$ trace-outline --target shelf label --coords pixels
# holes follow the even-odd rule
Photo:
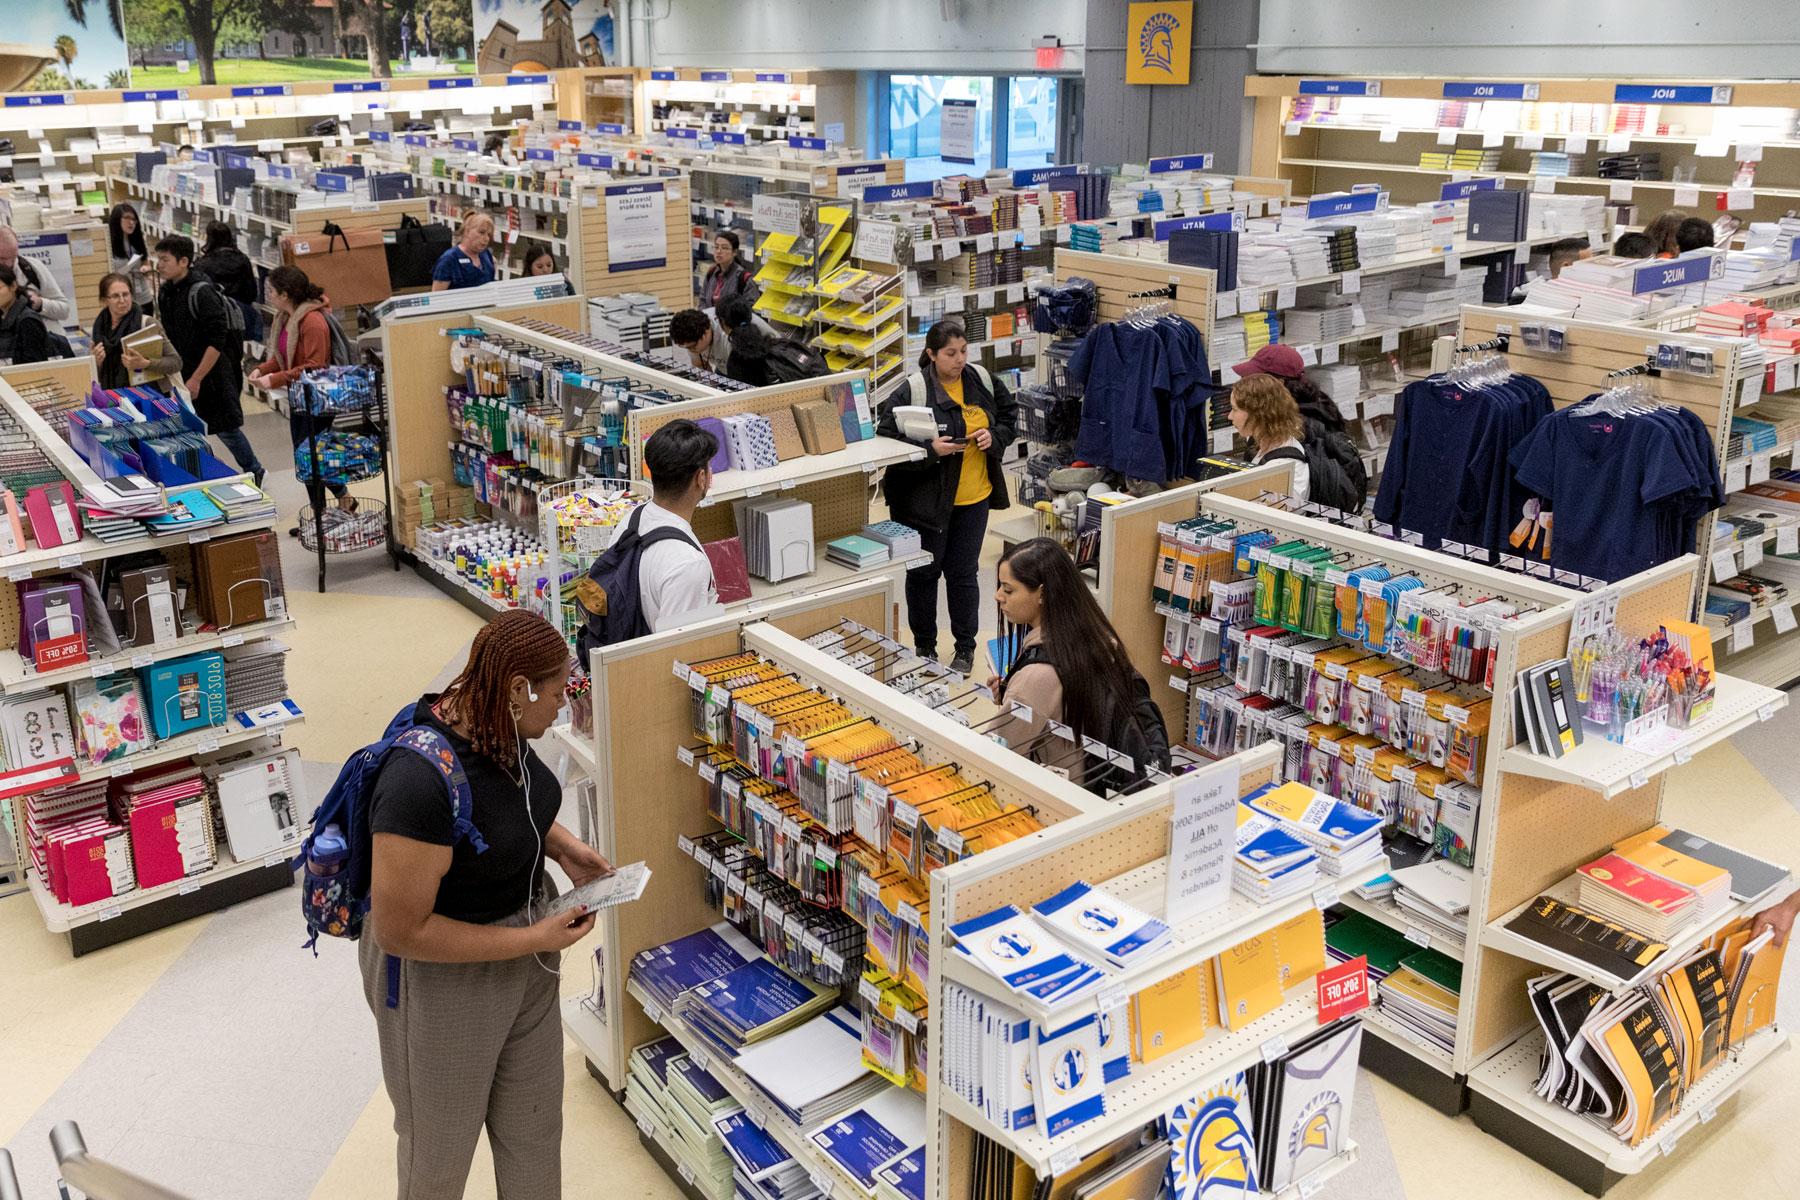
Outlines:
[[[92,678],[101,678],[118,671],[118,664],[113,661],[102,660],[90,663],[90,673]]]
[[[1381,191],[1364,191],[1323,196],[1308,202],[1306,212],[1308,219],[1375,212],[1386,206],[1387,193]]]
[[[1470,99],[1538,100],[1541,86],[1537,83],[1513,82],[1509,83],[1495,82],[1460,81],[1444,83],[1442,93],[1445,98]]]
[[[1315,907],[1321,910],[1327,909],[1339,903],[1340,897],[1338,890],[1334,885],[1324,885],[1315,890],[1311,896]]]
[[[1288,1052],[1289,1047],[1284,1036],[1277,1034],[1263,1043],[1260,1048],[1261,1059],[1266,1063],[1271,1063],[1285,1056]]]
[[[220,749],[220,741],[218,737],[212,736],[198,740],[195,748],[197,753],[208,753]]]
[[[934,181],[918,181],[911,183],[871,186],[863,190],[862,197],[863,203],[875,203],[914,199],[929,198],[935,194],[936,185]]]
[[[829,1197],[833,1195],[832,1179],[831,1172],[823,1166],[815,1165],[808,1168],[809,1179],[824,1197]]]
[[[1614,90],[1614,103],[1725,105],[1731,103],[1733,91],[1732,86],[1653,84],[1616,84]]]
[[[1426,949],[1430,948],[1431,940],[1429,934],[1415,926],[1407,925],[1404,931],[1404,935],[1407,940]]]
[[[1069,1145],[1058,1150],[1050,1158],[1047,1164],[1052,1177],[1063,1175],[1074,1169],[1081,1162],[1082,1156],[1078,1145]]]
[[[1320,1025],[1368,1008],[1370,1002],[1366,955],[1358,957],[1326,969],[1315,975]]]
[[[1167,241],[1173,232],[1188,230],[1243,231],[1243,214],[1234,211],[1176,218],[1153,223],[1154,240]]]
[[[199,880],[186,880],[177,888],[177,894],[183,896],[192,894],[201,890],[202,884]]]
[[[386,80],[366,80],[334,83],[332,88],[333,94],[345,94],[388,91],[389,86]]]
[[[1639,770],[1631,774],[1628,781],[1630,787],[1634,789],[1643,787],[1649,782],[1649,776],[1647,771]]]
[[[168,100],[179,100],[187,98],[184,89],[149,89],[147,90],[125,90],[122,94],[122,100],[127,103],[140,102],[152,102]]]
[[[533,73],[529,74],[509,74],[506,78],[507,85],[536,85],[549,83],[549,74],[542,74]]]
[[[1499,190],[1501,180],[1494,178],[1478,178],[1443,184],[1440,189],[1440,201],[1454,201],[1466,198],[1475,192],[1485,190]]]
[[[1031,187],[1050,179],[1073,177],[1079,174],[1080,168],[1075,165],[1053,165],[1037,168],[1016,170],[1012,172],[1012,183],[1015,188]]]
[[[449,90],[471,88],[475,86],[476,80],[472,78],[434,78],[427,81],[428,90]]]
[[[650,1138],[654,1138],[654,1128],[650,1121],[646,1117],[640,1116],[636,1119],[637,1127],[642,1135]]]
[[[249,97],[282,96],[290,94],[291,90],[290,86],[286,84],[266,84],[264,85],[245,85],[232,87],[231,92],[232,97]]]
[[[1297,93],[1304,95],[1371,96],[1378,96],[1382,93],[1380,81],[1368,81],[1340,79],[1301,79]]]
[[[1188,171],[1206,171],[1212,169],[1214,157],[1211,153],[1150,158],[1148,165],[1148,174],[1157,174]]]
[[[1773,718],[1779,706],[1772,703],[1761,706],[1758,710],[1758,718],[1759,722],[1765,722]]]
[[[12,95],[5,97],[4,106],[9,108],[16,107],[31,107],[64,106],[73,103],[73,96],[69,93],[34,93],[23,95]]]
[[[694,753],[689,747],[678,747],[676,753],[677,761],[684,767],[693,768],[695,760]]]
[[[96,921],[103,922],[122,916],[122,908],[118,906],[112,906],[100,911],[96,916]]]

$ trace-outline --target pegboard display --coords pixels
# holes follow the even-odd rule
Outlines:
[[[870,485],[868,477],[860,472],[806,481],[798,484],[784,493],[813,505],[814,540],[817,547],[835,538],[858,533],[869,523]],[[728,503],[707,503],[696,512],[693,524],[696,534],[703,543],[735,536],[738,532],[733,506]]]

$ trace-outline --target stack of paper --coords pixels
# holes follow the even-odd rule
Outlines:
[[[1384,818],[1349,805],[1294,780],[1286,783],[1266,785],[1243,799],[1251,808],[1280,822],[1283,830],[1301,840],[1318,855],[1321,869],[1332,876],[1352,873],[1382,859],[1381,830]]]
[[[1383,1014],[1448,1053],[1454,1052],[1456,1025],[1460,999],[1461,963],[1433,950],[1420,950],[1401,959],[1398,967],[1380,982],[1380,1008]]]
[[[696,1186],[715,1200],[727,1200],[732,1194],[733,1163],[712,1121],[715,1116],[740,1108],[721,1084],[688,1055],[670,1061],[663,1106],[673,1138],[665,1147],[694,1174]]]
[[[842,1116],[808,1133],[808,1139],[858,1184],[868,1196],[875,1196],[877,1172],[923,1147],[926,1138],[925,1097],[908,1089],[890,1088]]]
[[[265,492],[251,484],[233,481],[209,484],[204,488],[205,494],[223,510],[227,523],[255,520],[274,515],[277,509],[273,499]]]
[[[716,979],[696,985],[675,1002],[674,1011],[700,1035],[731,1056],[747,1046],[793,1028],[830,1007],[837,992],[810,981],[797,978],[767,958],[757,958]]]
[[[652,1126],[651,1136],[667,1145],[674,1136],[669,1127],[663,1105],[669,1082],[668,1073],[673,1060],[686,1057],[686,1051],[673,1036],[635,1047],[629,1058],[624,1104],[633,1116]]]
[[[1169,944],[1172,935],[1168,926],[1156,918],[1081,880],[1032,907],[1033,914],[1062,940],[1081,953],[1121,969],[1155,955]]]
[[[1000,982],[1009,992],[1053,1005],[1077,998],[1102,985],[1107,975],[1100,967],[1070,952],[1014,906],[1009,905],[950,927],[950,934],[956,939],[955,949]]]
[[[1318,881],[1319,857],[1308,845],[1283,827],[1278,819],[1240,803],[1237,810],[1236,846],[1233,873],[1233,889],[1259,903],[1267,903],[1310,890]]]
[[[726,921],[666,944],[640,951],[632,960],[629,972],[631,979],[664,1009],[671,1008],[681,994],[698,985],[723,976],[753,960],[763,957],[762,952]]]
[[[731,1162],[739,1195],[755,1200],[804,1200],[820,1194],[805,1168],[774,1138],[754,1123],[741,1107],[712,1117],[712,1124]]]
[[[1291,343],[1310,344],[1341,339],[1349,335],[1354,328],[1353,309],[1348,303],[1328,307],[1288,309],[1285,315],[1287,337]]]
[[[1444,859],[1436,859],[1393,872],[1393,877],[1398,886],[1394,898],[1406,921],[1459,946],[1466,942],[1468,915],[1472,886],[1472,870]]]
[[[861,1019],[855,1011],[840,1005],[793,1029],[742,1051],[735,1065],[790,1119],[798,1125],[809,1127],[892,1086],[866,1068],[862,1060]]]

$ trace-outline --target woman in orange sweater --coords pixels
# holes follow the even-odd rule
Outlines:
[[[269,273],[267,289],[277,313],[266,344],[273,354],[248,377],[251,384],[262,389],[287,388],[307,370],[325,367],[331,364],[331,334],[326,318],[331,302],[298,266],[284,265]],[[310,414],[289,400],[290,437],[295,448],[306,442],[316,428],[320,433],[332,427],[332,414]],[[315,510],[323,504],[323,490],[328,487],[342,510],[354,512],[358,506],[345,484],[307,482],[308,495]],[[297,525],[289,534],[298,537]]]

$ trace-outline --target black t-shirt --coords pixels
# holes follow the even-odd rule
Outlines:
[[[454,843],[451,865],[440,883],[433,912],[448,918],[484,925],[498,921],[522,909],[544,863],[538,840],[549,830],[561,807],[561,784],[528,746],[525,755],[529,770],[531,825],[526,820],[526,795],[517,778],[449,729],[429,710],[435,694],[419,700],[420,721],[448,737],[466,773],[471,791],[473,823],[487,844],[487,853],[477,854],[469,840]],[[408,750],[391,751],[379,770],[371,804],[371,832],[393,834],[436,845],[452,845],[454,838],[454,806],[444,779],[436,767]]]

